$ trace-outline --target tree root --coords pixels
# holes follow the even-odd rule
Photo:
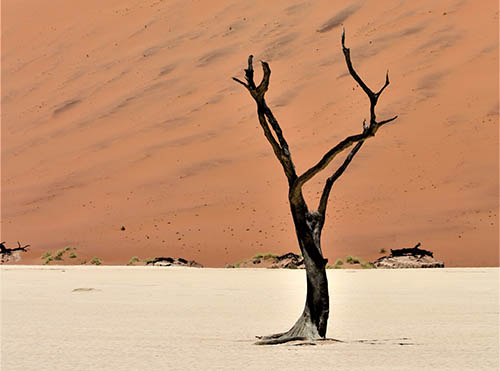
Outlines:
[[[260,340],[254,343],[256,345],[273,345],[282,344],[294,341],[306,341],[310,340],[305,337],[295,336],[297,337],[287,336],[281,336],[281,337],[265,339]]]
[[[256,336],[256,338],[261,339],[253,344],[258,345],[274,345],[283,344],[296,341],[301,341],[303,342],[293,345],[312,345],[334,343],[343,343],[344,341],[332,338],[320,338],[312,339],[302,336],[291,336],[286,333],[280,333],[266,336]]]
[[[325,339],[320,336],[316,327],[311,320],[307,306],[303,313],[291,329],[287,332],[274,334],[266,336],[256,336],[260,340],[255,343],[257,345],[270,345],[281,344],[296,341],[307,341],[312,342],[317,340]]]
[[[285,333],[280,333],[264,336],[256,336],[256,338],[263,340],[275,339],[278,338],[282,337],[282,336],[287,334],[287,332],[283,332]]]

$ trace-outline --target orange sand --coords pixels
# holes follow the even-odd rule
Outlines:
[[[373,90],[382,85],[386,69],[390,70],[391,83],[378,104],[380,119],[398,113],[399,119],[380,130],[363,148],[332,193],[322,247],[331,261],[350,253],[366,260],[377,258],[379,250],[412,246],[419,241],[448,266],[497,266],[498,260],[498,5],[497,1],[444,0],[366,2],[338,1],[209,1],[51,1],[6,0],[2,2],[2,239],[15,246],[17,240],[33,245],[21,262],[40,263],[41,252],[73,245],[83,259],[98,255],[107,264],[124,264],[131,257],[182,256],[210,266],[220,266],[262,252],[298,251],[287,203],[287,187],[284,175],[257,123],[255,105],[247,92],[230,78],[242,75],[248,54],[270,62],[272,74],[268,100],[282,126],[299,173],[315,163],[325,151],[349,134],[359,132],[368,109],[367,98],[347,74],[340,46],[340,23],[345,23],[354,65]],[[306,187],[307,198],[315,205],[324,180],[333,167]]]

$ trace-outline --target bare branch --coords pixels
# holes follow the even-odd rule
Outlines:
[[[282,164],[283,166],[282,157],[282,152],[281,148],[279,144],[274,137],[270,129],[265,117],[265,113],[263,109],[260,107],[258,107],[258,114],[259,122],[264,132],[264,134],[269,143],[270,143],[273,150],[275,154],[278,159]]]
[[[253,59],[253,55],[250,55],[248,58],[248,67],[249,68],[245,69],[245,77],[247,81],[249,88],[254,89],[256,88],[254,81],[254,77],[253,62],[252,64]]]
[[[265,136],[271,145],[276,156],[282,165],[290,185],[294,182],[297,177],[289,149],[288,144],[285,139],[279,123],[268,106],[265,100],[265,93],[267,92],[269,85],[271,70],[267,62],[261,61],[263,72],[263,76],[259,86],[255,86],[254,80],[253,57],[251,54],[248,59],[248,67],[245,72],[246,83],[236,78],[232,79],[246,87],[257,104],[259,122],[264,131]]]
[[[350,49],[345,46],[345,30],[343,26],[341,40],[343,53],[344,53],[346,64],[350,73],[354,80],[358,83],[369,98],[370,102],[370,126],[374,126],[377,124],[376,120],[375,107],[381,94],[390,83],[388,71],[386,72],[386,76],[385,83],[377,93],[375,93],[363,82],[361,78],[354,69],[351,59],[350,54]]]
[[[325,184],[319,204],[318,208],[318,212],[323,218],[323,223],[326,212],[326,209],[330,192],[334,183],[344,172],[347,168],[350,163],[365,141],[359,141],[356,145],[351,151],[346,158],[343,163],[335,172],[335,173],[326,180]]]
[[[239,83],[248,89],[249,87],[246,83],[235,77],[233,77],[233,80]]]
[[[24,246],[21,246],[20,242],[18,241],[17,240],[18,246],[18,248],[13,249],[13,251],[18,250],[26,251],[27,248],[31,246],[29,244]]]
[[[264,109],[265,114],[274,131],[282,149],[283,149],[284,154],[290,156],[290,154],[288,144],[284,137],[281,129],[277,121],[269,107],[267,105],[265,101],[263,103]]]
[[[268,63],[263,61],[261,61],[261,63],[263,71],[263,77],[261,81],[261,82],[257,88],[257,91],[264,96],[268,89],[270,78],[271,70]]]
[[[342,29],[342,35],[341,39],[343,52],[345,56],[347,66],[349,71],[351,75],[354,79],[360,86],[363,90],[369,96],[370,100],[375,99],[375,93],[365,84],[357,73],[354,69],[350,58],[350,49],[345,46],[345,30],[343,26]]]
[[[354,79],[368,96],[370,100],[370,122],[367,126],[363,121],[363,133],[350,136],[346,138],[331,149],[324,155],[318,163],[299,176],[293,187],[292,194],[297,197],[302,187],[302,186],[319,172],[326,168],[331,161],[340,153],[355,143],[363,142],[370,137],[374,136],[377,130],[383,125],[396,119],[396,116],[390,119],[379,122],[376,121],[375,107],[379,96],[389,84],[388,71],[386,74],[386,80],[384,86],[375,94],[362,80],[353,67],[350,56],[350,49],[345,46],[345,30],[343,27],[341,38],[342,49],[345,57],[346,64],[351,75]],[[346,168],[352,159],[352,156],[346,164]],[[359,148],[354,152],[353,157]],[[344,172],[342,171],[338,176]]]
[[[269,85],[271,70],[267,62],[261,61],[263,72],[263,77],[258,87],[256,87],[253,78],[254,71],[252,62],[254,57],[251,54],[248,59],[248,67],[245,72],[247,83],[245,83],[237,78],[233,77],[234,80],[247,88],[258,105],[258,109],[262,109],[277,138],[284,155],[290,157],[290,153],[288,145],[285,139],[280,126],[277,120],[269,107],[268,107],[264,97],[268,89]]]
[[[389,81],[389,77],[388,73],[389,73],[387,70],[386,74],[386,78],[385,83],[382,87],[376,94],[377,98],[379,97],[384,90],[389,84],[390,83]]]
[[[378,125],[379,127],[383,125],[393,121],[399,117],[397,115],[389,119],[379,122],[378,121]]]
[[[355,143],[366,140],[370,136],[372,136],[370,128],[368,130],[364,130],[362,134],[353,135],[348,137],[339,143],[327,152],[321,159],[318,163],[309,169],[297,178],[292,191],[293,195],[298,195],[299,190],[301,189],[303,185],[318,173],[327,167],[332,160],[340,153]]]

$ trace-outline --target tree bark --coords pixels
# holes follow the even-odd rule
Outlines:
[[[324,224],[324,220],[323,216],[316,212],[309,212],[305,203],[302,197],[297,200],[290,197],[290,205],[293,218],[296,229],[296,234],[301,252],[304,258],[306,273],[307,292],[305,305],[302,314],[290,330],[284,333],[275,334],[268,336],[262,336],[256,344],[262,345],[283,343],[296,340],[315,340],[324,339],[326,335],[328,318],[329,318],[329,298],[328,283],[326,271],[326,264],[328,260],[323,257],[321,246],[321,231]]]

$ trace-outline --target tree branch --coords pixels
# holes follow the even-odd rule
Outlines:
[[[26,252],[28,247],[30,247],[30,245],[29,244],[24,246],[21,246],[20,242],[18,241],[17,240],[18,247],[13,249],[12,250],[12,251],[16,251],[19,250],[24,251]]]
[[[17,251],[22,251],[26,252],[28,247],[30,247],[30,245],[21,246],[20,242],[18,240],[18,247],[16,248],[9,248],[5,247],[5,242],[1,242],[0,245],[0,254],[3,255],[11,255],[12,252]]]
[[[297,178],[293,186],[292,195],[297,197],[303,185],[319,172],[326,168],[333,159],[340,153],[355,143],[363,142],[370,137],[373,137],[379,128],[383,125],[395,120],[398,116],[379,122],[376,121],[375,107],[381,94],[389,84],[389,77],[387,71],[385,83],[379,91],[375,93],[368,87],[357,73],[353,67],[350,55],[350,49],[345,46],[345,31],[343,27],[341,39],[342,48],[345,58],[346,64],[350,74],[368,96],[370,101],[370,121],[368,125],[363,124],[363,133],[350,136],[346,138],[331,149],[322,157],[320,161]],[[345,165],[348,166],[353,157],[359,149],[359,147],[353,154]],[[338,176],[343,173],[344,169]],[[328,190],[328,195],[331,190]],[[342,168],[343,164],[339,170]]]
[[[295,169],[287,142],[284,137],[282,130],[277,120],[268,106],[265,100],[265,93],[267,92],[269,85],[271,70],[267,62],[261,61],[263,72],[263,77],[260,84],[256,86],[254,80],[253,57],[251,54],[248,59],[248,67],[245,71],[245,75],[246,83],[233,76],[233,80],[244,86],[249,91],[251,95],[257,103],[257,107],[259,122],[264,131],[265,136],[271,145],[276,156],[280,162],[290,185],[295,181],[297,177]]]
[[[345,30],[343,26],[342,28],[342,34],[341,39],[342,47],[349,73],[350,73],[353,78],[360,86],[370,99],[371,100],[375,97],[375,93],[369,88],[368,87],[353,68],[350,56],[350,49],[345,47]]]
[[[235,77],[233,77],[233,80],[239,83],[248,89],[248,85],[239,79]]]
[[[389,119],[385,120],[382,121],[378,123],[378,125],[379,127],[393,121],[399,117],[397,115]]]
[[[386,78],[385,83],[379,91],[375,94],[377,97],[380,96],[383,91],[389,84],[390,83],[389,80],[388,69],[386,73]]]
[[[325,184],[319,204],[318,208],[318,212],[323,218],[324,223],[324,218],[326,214],[326,209],[330,192],[334,183],[344,172],[347,168],[350,163],[365,141],[359,141],[354,147],[348,155],[341,166],[335,171],[335,173],[326,180]]]
[[[277,121],[269,107],[267,105],[265,101],[263,101],[263,104],[264,112],[279,141],[281,147],[285,155],[291,156],[290,155],[288,144],[285,139],[283,135],[282,131]]]
[[[249,68],[245,69],[245,77],[249,86],[249,88],[254,89],[256,88],[254,81],[254,77],[253,79],[254,73],[252,61],[253,59],[253,55],[250,55],[248,58],[248,67]]]

